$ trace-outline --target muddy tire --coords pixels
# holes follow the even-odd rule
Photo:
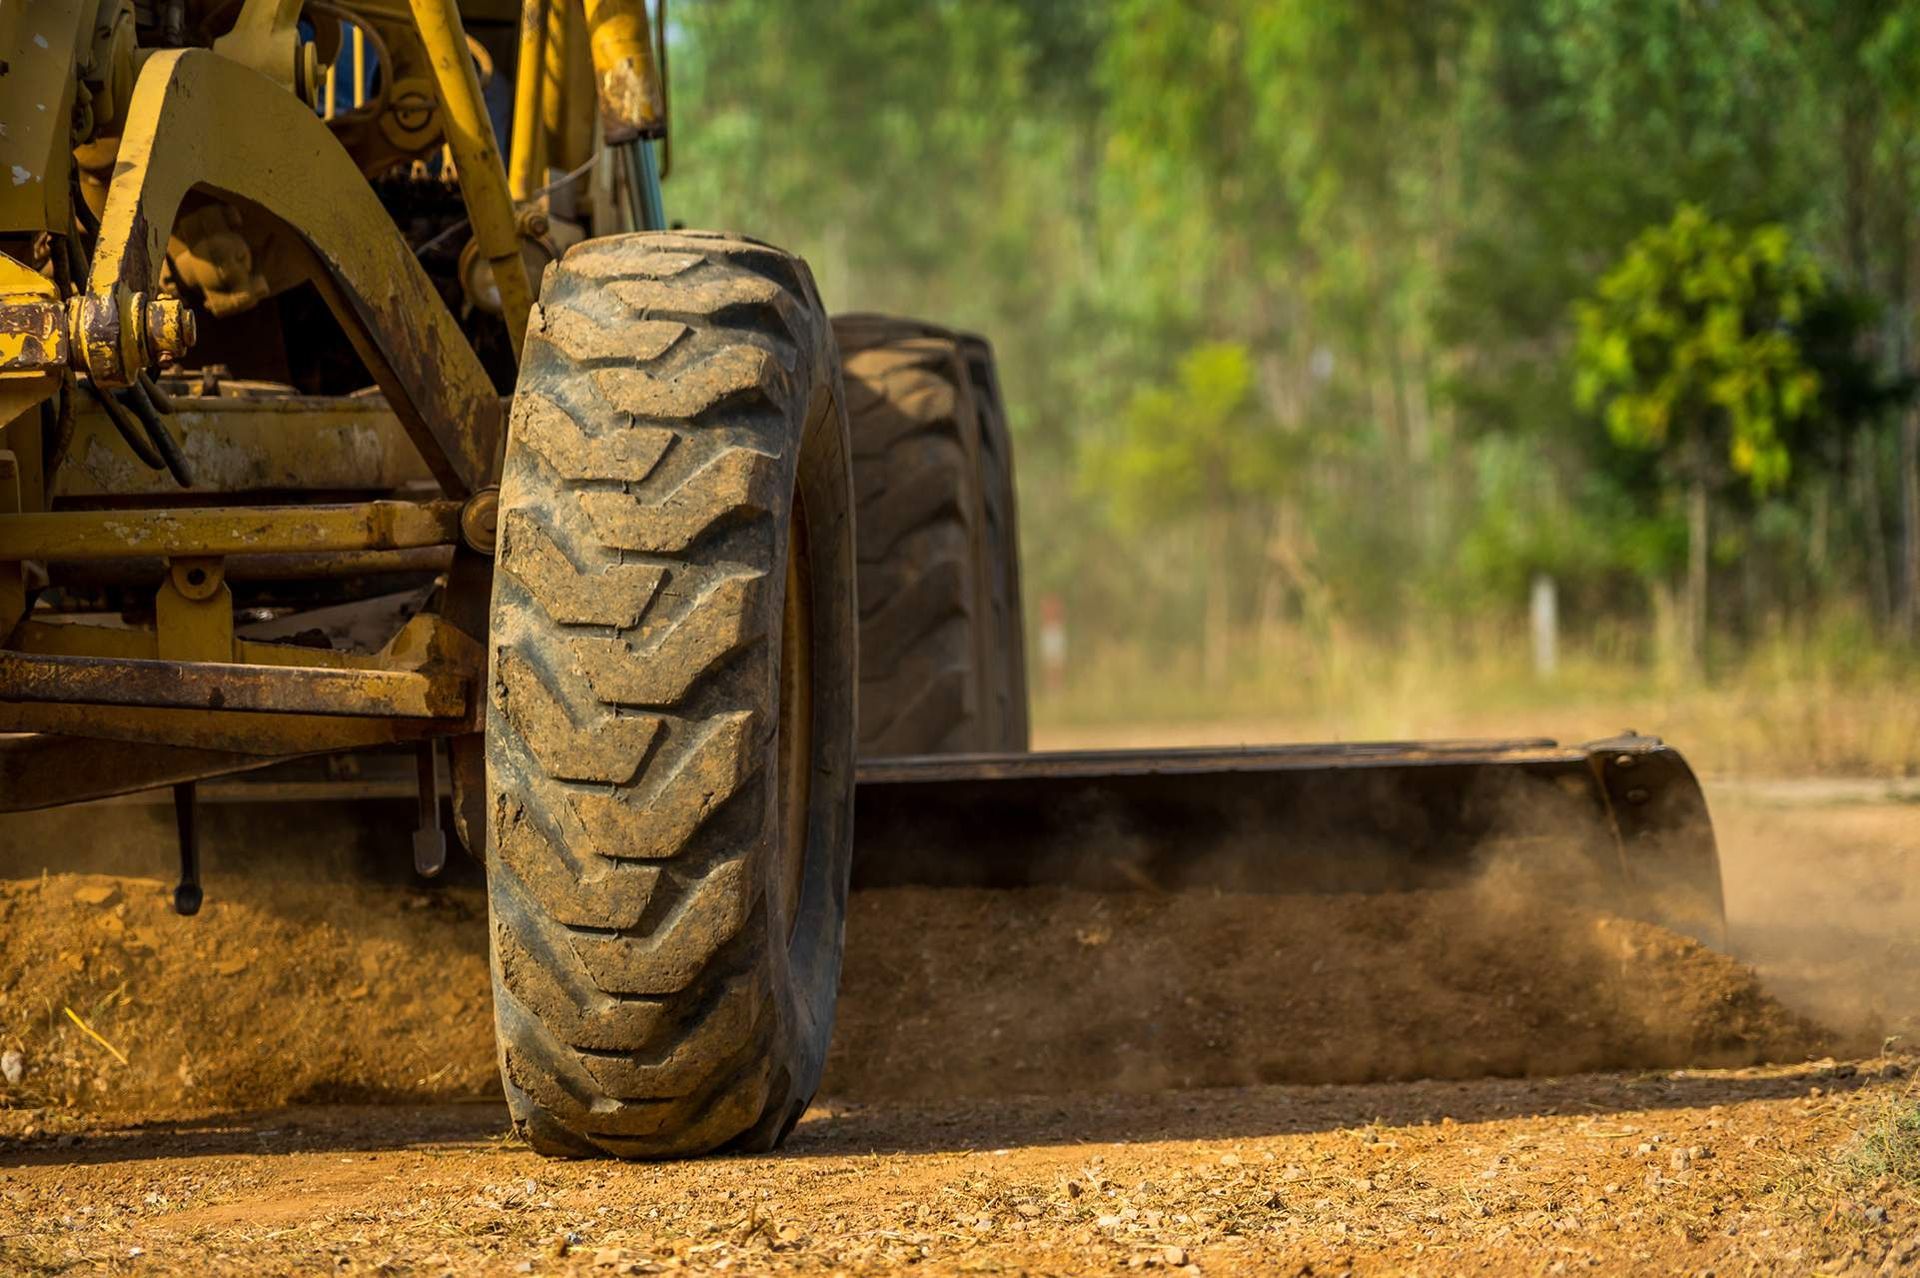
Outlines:
[[[576,246],[551,270],[532,319],[510,420],[492,620],[487,737],[491,959],[502,1076],[516,1130],[542,1153],[655,1158],[774,1146],[794,1124],[817,1086],[828,1042],[840,964],[850,852],[856,634],[849,456],[836,352],[809,272],[800,260],[757,242],[709,233],[616,236]]]
[[[917,321],[872,315],[848,315],[834,319],[847,385],[857,511],[861,648],[859,749],[868,757],[1026,749],[1024,660],[1020,645],[1017,552],[1013,539],[1011,461],[987,343]]]

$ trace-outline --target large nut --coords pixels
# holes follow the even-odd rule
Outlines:
[[[464,539],[473,550],[492,557],[496,552],[498,533],[499,489],[491,486],[476,491],[464,504],[461,513],[461,528]]]
[[[120,293],[107,296],[82,293],[69,299],[69,325],[72,351],[76,364],[87,372],[97,386],[118,387],[130,384],[136,371],[144,365],[144,355],[131,364],[125,359]]]
[[[82,293],[69,300],[69,324],[75,360],[101,388],[128,386],[159,356],[178,359],[194,344],[197,333],[193,312],[176,298],[152,298],[116,287],[109,296]]]
[[[177,360],[197,341],[197,326],[193,311],[177,298],[159,298],[147,301],[140,311],[144,322],[143,344],[153,358]]]

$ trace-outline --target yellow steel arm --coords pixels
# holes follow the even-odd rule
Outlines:
[[[248,201],[278,218],[299,235],[318,260],[315,281],[442,486],[459,497],[492,482],[501,424],[500,401],[472,348],[354,163],[313,110],[257,72],[204,49],[178,49],[152,53],[135,87],[76,338],[83,345],[130,347],[126,334],[133,298],[154,292],[168,234],[183,198],[195,186]]]
[[[491,267],[516,356],[521,349],[532,300],[513,203],[508,192],[507,177],[484,103],[455,0],[410,0],[416,24],[428,52],[444,118],[445,137],[453,155],[475,242]]]

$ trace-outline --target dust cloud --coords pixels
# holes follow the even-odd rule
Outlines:
[[[1776,783],[1710,794],[1720,847],[1732,952],[1753,965],[1771,994],[1835,1032],[1835,1051],[1857,1056],[1877,1052],[1889,1038],[1900,1051],[1920,1045],[1920,804],[1818,801],[1828,786]]]
[[[1920,867],[1920,830],[1903,807],[1775,809],[1713,797],[1725,864],[1731,955],[1656,927],[1538,896],[1507,872],[1455,887],[1377,894],[1271,895],[1209,891],[888,888],[853,895],[840,1017],[824,1093],[849,1101],[1296,1082],[1334,1083],[1741,1064],[1877,1051],[1886,1034],[1911,1034],[1920,1008],[1914,869]],[[437,1099],[496,1095],[483,894],[472,876],[428,888],[408,882],[405,812],[304,809],[294,814],[248,805],[208,813],[208,905],[200,918],[178,919],[167,909],[170,820],[166,809],[123,805],[0,824],[0,1063],[18,1053],[0,1086],[0,1106],[171,1113],[329,1099]],[[55,858],[93,872],[41,875]]]

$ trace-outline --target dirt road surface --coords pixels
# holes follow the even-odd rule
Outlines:
[[[1639,924],[1464,891],[1387,900],[887,893],[855,898],[843,1014],[824,1095],[780,1155],[650,1167],[544,1161],[511,1140],[493,1082],[480,905],[471,889],[344,884],[333,874],[367,853],[344,838],[294,872],[263,854],[259,832],[235,826],[209,850],[209,907],[196,921],[164,910],[164,813],[1,829],[0,990],[0,1273],[874,1273],[911,1265],[926,1273],[1920,1273],[1920,1106],[1911,1036],[1920,1015],[1920,809],[1894,802],[1715,800],[1727,873],[1732,957]],[[91,874],[37,877],[52,855]]]
[[[1897,1273],[1920,1260],[1914,1203],[1895,1177],[1880,1173],[1857,1133],[1880,1131],[1907,1091],[1909,1061],[1728,1072],[1316,1088],[1278,1087],[815,1110],[781,1155],[647,1167],[548,1162],[503,1138],[503,1111],[493,1104],[303,1110],[93,1131],[9,1145],[0,1177],[0,1258],[10,1272],[454,1273],[877,1272],[911,1264],[921,1273],[1101,1273],[1146,1269],[1191,1273]]]

